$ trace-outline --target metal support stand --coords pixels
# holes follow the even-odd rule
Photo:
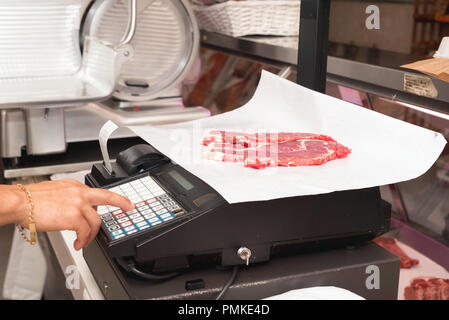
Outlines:
[[[399,184],[389,184],[389,189],[391,193],[394,211],[395,211],[400,221],[403,222],[407,223],[410,221],[408,213],[406,209],[405,203],[403,199],[402,194],[400,190]]]
[[[301,0],[300,24],[299,37],[297,83],[318,92],[325,93],[326,85],[328,46],[329,23],[330,7],[330,0]]]

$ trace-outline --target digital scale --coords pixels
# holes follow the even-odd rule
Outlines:
[[[120,153],[110,173],[103,164],[94,165],[91,173],[86,176],[86,183],[93,187],[101,187],[128,197],[135,205],[135,209],[124,213],[120,208],[105,206],[97,208],[102,220],[101,230],[95,241],[83,251],[86,261],[99,282],[107,275],[109,286],[112,281],[124,289],[128,280],[124,279],[123,274],[143,286],[152,285],[151,281],[176,281],[175,277],[187,271],[205,267],[222,268],[246,265],[253,266],[279,257],[294,255],[303,252],[359,245],[387,231],[390,223],[390,206],[381,200],[378,188],[344,191],[311,196],[301,196],[262,201],[230,204],[215,190],[206,183],[169,159],[149,145],[142,144],[130,148]],[[110,267],[111,271],[105,272],[106,265]]]

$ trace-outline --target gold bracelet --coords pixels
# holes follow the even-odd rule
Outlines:
[[[24,228],[22,227],[18,224],[16,225],[20,233],[24,240],[34,246],[37,242],[36,228],[34,218],[34,203],[32,199],[31,194],[27,187],[22,185],[23,184],[17,184],[17,186],[26,194],[28,205],[29,203],[29,225],[28,227],[30,235],[30,239],[28,239],[23,230]]]

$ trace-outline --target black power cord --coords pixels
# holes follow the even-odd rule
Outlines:
[[[218,296],[217,295],[216,300],[220,300],[228,290],[229,288],[234,282],[236,278],[239,267],[238,266],[234,266],[232,274],[230,278],[223,288],[220,292]]]
[[[175,277],[181,274],[181,272],[172,272],[170,273],[157,275],[144,272],[136,268],[134,261],[128,258],[126,262],[123,258],[117,258],[116,260],[121,267],[127,271],[132,273],[137,276],[144,279],[156,281],[161,281],[170,279]],[[216,298],[216,300],[220,300],[228,290],[235,280],[240,266],[234,266],[232,273],[230,278]]]
[[[120,266],[125,269],[125,270],[134,274],[139,277],[147,280],[151,280],[158,281],[167,280],[177,276],[182,273],[178,272],[174,272],[163,274],[158,275],[145,272],[142,271],[136,268],[134,261],[131,259],[126,261],[122,258],[118,258],[116,259]]]

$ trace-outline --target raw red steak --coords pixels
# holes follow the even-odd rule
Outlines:
[[[320,165],[326,162],[340,158],[346,157],[352,150],[338,143],[330,137],[325,135],[306,133],[250,134],[238,132],[212,131],[207,134],[203,140],[203,145],[207,146],[204,153],[204,157],[211,160],[243,163],[244,166],[259,169],[269,166],[293,166]]]
[[[400,258],[400,267],[408,269],[415,265],[419,264],[419,260],[410,258],[397,244],[395,239],[391,238],[381,237],[379,237],[373,240],[373,241],[387,250]]]
[[[449,279],[443,279],[432,277],[419,277],[412,280],[409,286],[404,289],[404,298],[407,300],[449,300]]]
[[[260,133],[252,134],[240,132],[212,131],[211,131],[203,138],[203,144],[208,146],[210,142],[221,143],[242,144],[245,146],[249,146],[250,143],[258,142],[261,143],[268,143],[273,141],[280,142],[294,141],[306,139],[315,140],[320,140],[327,141],[336,142],[334,139],[328,136],[324,135],[309,133]]]

